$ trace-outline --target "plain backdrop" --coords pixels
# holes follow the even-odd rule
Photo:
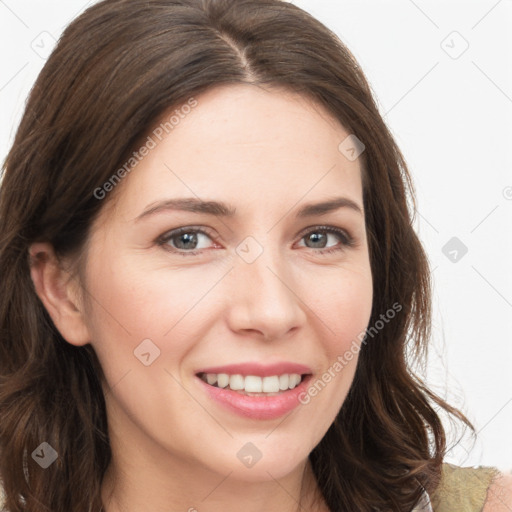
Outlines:
[[[448,454],[447,461],[463,465],[493,465],[505,470],[512,470],[512,271],[512,155],[512,2],[508,0],[447,1],[419,0],[293,0],[295,4],[309,12],[335,32],[357,58],[371,85],[382,113],[406,158],[414,180],[418,200],[415,226],[429,256],[434,284],[434,318],[432,346],[425,377],[434,390],[463,410],[474,423],[478,432],[476,444],[467,436]],[[94,1],[74,0],[56,1],[0,0],[0,38],[1,42],[0,83],[0,157],[3,161],[11,143],[29,91],[54,44],[68,23]],[[458,433],[447,424],[453,441]]]

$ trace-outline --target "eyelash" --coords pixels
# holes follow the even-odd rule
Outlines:
[[[331,226],[315,226],[300,233],[300,241],[308,234],[318,232],[336,234],[341,240],[341,244],[330,248],[316,250],[312,248],[314,252],[324,255],[344,250],[347,248],[355,247],[356,243],[354,239],[344,230]],[[190,251],[180,250],[166,244],[173,238],[184,233],[198,233],[203,234],[215,241],[213,235],[204,229],[197,228],[193,226],[189,226],[175,229],[160,236],[156,241],[157,245],[164,247],[165,250],[185,257],[199,254],[205,249],[194,250]]]

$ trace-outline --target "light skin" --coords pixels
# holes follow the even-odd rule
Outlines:
[[[247,85],[228,85],[197,96],[198,106],[152,149],[114,191],[116,201],[103,208],[89,235],[82,285],[86,292],[81,296],[78,284],[59,268],[50,244],[38,243],[31,246],[31,256],[46,255],[30,269],[36,290],[60,332],[69,343],[78,346],[92,343],[107,378],[104,386],[113,459],[101,488],[107,512],[151,510],[156,512],[189,511],[296,512],[300,498],[305,510],[327,511],[321,499],[313,509],[311,501],[318,493],[307,456],[324,436],[344,401],[356,371],[357,355],[306,405],[299,405],[289,415],[270,420],[247,419],[210,400],[195,374],[200,367],[255,361],[267,364],[284,360],[308,365],[318,379],[367,327],[370,318],[373,290],[364,218],[360,159],[349,160],[337,148],[350,133],[318,105],[299,95],[277,89],[270,91]],[[148,207],[161,200],[188,197],[224,202],[237,209],[233,218],[167,209],[136,220]],[[361,209],[344,206],[317,216],[296,217],[297,210],[306,205],[340,197],[347,198]],[[157,238],[181,226],[203,229],[196,246],[177,235],[159,246]],[[147,367],[133,353],[144,339],[151,339],[161,354]],[[249,441],[263,454],[260,460],[248,469],[236,454]],[[264,251],[249,264],[236,250],[248,236]],[[318,229],[322,225],[340,229],[354,240],[353,246],[344,245],[345,237]]]
[[[487,491],[487,499],[482,512],[512,512],[512,473],[501,474],[492,482]]]

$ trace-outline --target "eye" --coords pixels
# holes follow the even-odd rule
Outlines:
[[[355,243],[354,239],[344,230],[331,226],[317,226],[303,234],[301,240],[305,239],[306,243],[313,244],[306,247],[320,250],[314,251],[324,254],[341,251],[348,247],[353,247]],[[332,238],[338,238],[340,242],[332,246],[327,246],[330,234]]]
[[[158,245],[165,246],[166,249],[184,256],[194,255],[199,253],[204,247],[205,239],[209,238],[212,239],[212,236],[208,234],[205,230],[192,227],[183,227],[174,230],[163,235],[157,240]]]

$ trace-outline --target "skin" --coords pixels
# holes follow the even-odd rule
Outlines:
[[[31,256],[41,255],[31,272],[36,290],[60,332],[69,343],[78,346],[92,343],[106,376],[104,386],[113,459],[103,483],[102,494],[107,512],[149,510],[156,511],[265,511],[296,512],[300,498],[305,510],[328,510],[321,500],[313,507],[310,501],[319,494],[307,458],[332,423],[351,386],[357,362],[357,353],[307,405],[300,405],[290,414],[274,420],[251,420],[228,411],[208,398],[194,373],[202,367],[249,361],[270,362],[287,361],[307,364],[318,379],[353,343],[369,323],[373,295],[364,214],[346,207],[318,216],[295,219],[295,211],[305,204],[344,196],[363,208],[360,158],[350,162],[337,148],[349,134],[326,110],[303,97],[283,90],[265,90],[251,85],[232,85],[215,88],[197,97],[198,104],[115,188],[115,202],[106,203],[90,232],[82,282],[74,281],[58,264],[50,244],[40,243],[31,246]],[[178,197],[195,197],[226,202],[237,208],[233,218],[171,210],[134,220],[155,201]],[[199,249],[176,248],[178,236],[159,246],[157,237],[183,226],[208,229],[208,235],[199,235]],[[330,232],[323,246],[306,238],[324,224],[345,230],[354,240],[354,247],[344,246],[341,237]],[[148,337],[160,349],[160,356],[147,367],[133,354],[138,345]],[[235,251],[251,235],[264,251],[250,264]],[[235,455],[249,441],[263,454],[260,460],[248,469]],[[338,251],[321,254],[323,248],[339,247]],[[198,250],[194,256],[175,253]]]
[[[501,474],[492,482],[487,491],[487,499],[482,512],[508,512],[512,511],[512,473]]]

